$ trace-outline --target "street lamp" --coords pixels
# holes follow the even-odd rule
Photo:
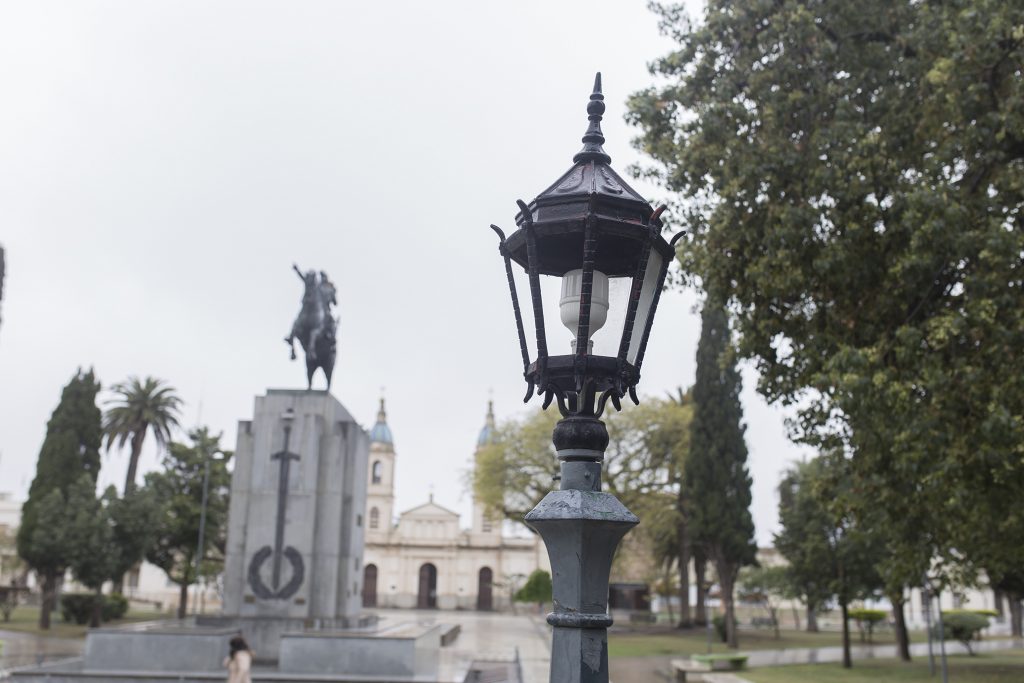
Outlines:
[[[200,519],[197,542],[197,548],[194,561],[194,572],[196,588],[193,600],[193,615],[199,615],[199,604],[202,593],[200,582],[201,563],[204,558],[205,550],[205,532],[208,501],[210,470],[210,461],[219,454],[207,452],[207,442],[203,441],[198,446],[203,455],[204,467]]]
[[[613,623],[607,612],[608,581],[613,554],[621,538],[640,521],[611,494],[601,492],[601,469],[609,434],[600,418],[609,400],[619,410],[623,396],[639,403],[635,390],[661,290],[681,232],[668,243],[661,235],[663,207],[655,210],[611,168],[600,124],[605,109],[599,73],[587,107],[589,121],[582,150],[573,157],[574,165],[528,205],[518,200],[517,230],[508,237],[496,226],[513,305],[529,401],[535,392],[543,397],[543,409],[556,400],[562,418],[553,431],[553,441],[560,466],[560,490],[550,492],[525,519],[544,539],[552,565],[554,611],[546,619],[554,628],[550,680],[559,683],[604,683],[608,681],[607,628]],[[574,337],[562,353],[549,354],[548,342],[559,330],[546,328],[541,282],[544,277],[560,278],[559,320]],[[536,346],[532,354],[527,342],[512,263],[521,267],[528,277]],[[595,354],[595,334],[604,347]]]

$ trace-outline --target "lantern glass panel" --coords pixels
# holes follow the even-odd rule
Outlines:
[[[623,330],[632,278],[607,278],[599,271],[595,271],[592,294],[589,354],[613,357],[617,355]],[[575,353],[579,318],[579,302],[578,293],[581,271],[568,272],[561,278],[550,278],[561,283],[555,299],[559,304],[554,319],[548,317],[548,290],[544,289],[546,316],[545,320],[548,333],[550,355],[566,355]],[[562,325],[556,325],[560,317]]]
[[[649,258],[644,276],[628,349],[626,359],[630,364],[635,364],[639,351],[644,332],[651,314],[655,296],[657,292],[661,273],[664,263],[664,258],[657,250],[652,248],[650,252]]]

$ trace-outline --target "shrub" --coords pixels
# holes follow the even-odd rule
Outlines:
[[[975,655],[969,643],[976,638],[984,628],[989,627],[989,620],[987,616],[973,611],[964,610],[942,611],[943,627],[943,634],[946,640],[957,640],[964,645],[970,655]],[[938,637],[938,624],[933,629],[934,636]]]
[[[726,624],[726,618],[722,615],[715,615],[712,620],[713,626],[721,641],[721,642],[726,643],[728,639]]]
[[[531,573],[527,581],[514,595],[515,600],[521,602],[535,602],[540,604],[552,601],[552,583],[550,574],[543,570],[538,569]]]
[[[72,594],[65,594],[61,596],[61,612],[63,621],[68,622],[72,622],[79,625],[88,623],[91,617],[94,600],[94,594]]]
[[[849,618],[854,619],[861,634],[861,640],[865,640],[865,631],[867,636],[867,640],[871,642],[874,628],[876,624],[885,620],[887,614],[884,610],[861,609],[852,609],[848,611]]]
[[[102,620],[106,622],[123,618],[128,610],[129,604],[128,599],[118,593],[114,593],[109,595],[104,596],[104,601],[102,609]]]
[[[96,598],[96,594],[79,594],[71,593],[61,596],[61,613],[64,621],[82,625],[89,623],[91,619]],[[101,621],[106,622],[122,618],[128,610],[128,600],[120,594],[113,594],[102,596],[103,602],[101,609]]]

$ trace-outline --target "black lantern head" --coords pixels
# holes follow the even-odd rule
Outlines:
[[[506,239],[499,227],[491,226],[501,238],[500,251],[505,260],[528,387],[527,402],[535,390],[545,396],[545,409],[555,397],[563,414],[600,414],[609,398],[617,408],[626,393],[637,403],[635,389],[657,303],[680,233],[669,243],[661,235],[663,206],[656,211],[611,168],[600,125],[605,108],[599,72],[587,108],[589,121],[582,150],[573,157],[574,165],[528,205],[519,200],[518,229]],[[574,336],[565,355],[549,355],[542,298],[542,276],[560,278],[559,318]],[[511,262],[517,263],[528,274],[537,348],[533,360],[528,348]],[[604,350],[594,354],[594,334],[604,327]]]

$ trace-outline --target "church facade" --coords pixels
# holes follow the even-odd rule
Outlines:
[[[489,519],[482,504],[474,500],[471,527],[462,529],[459,515],[435,502],[432,495],[422,504],[399,514],[395,522],[394,487],[397,459],[393,438],[382,399],[376,422],[370,432],[370,442],[362,596],[364,607],[485,610],[505,609],[511,606],[511,595],[538,567],[550,572],[546,549],[538,537],[521,538],[504,536],[502,521]],[[478,439],[478,448],[491,438],[495,430],[492,404]]]

